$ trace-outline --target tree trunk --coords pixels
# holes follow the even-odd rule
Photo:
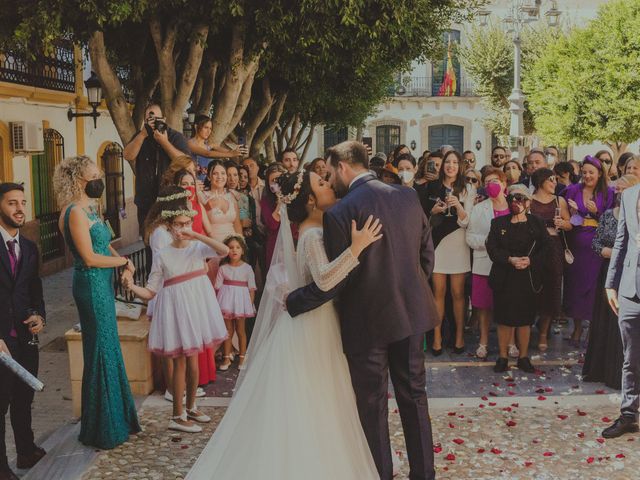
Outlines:
[[[259,150],[260,146],[264,144],[267,139],[271,139],[275,129],[283,112],[287,96],[287,92],[283,92],[278,98],[272,109],[270,117],[259,129],[253,139],[252,146],[252,151]],[[273,148],[273,142],[271,142],[271,148]]]
[[[266,77],[261,80],[262,91],[262,95],[259,106],[253,114],[253,116],[245,121],[245,126],[246,140],[248,145],[252,145],[253,138],[255,135],[261,123],[262,123],[269,113],[274,104],[274,97],[271,93],[270,83],[269,79]]]
[[[273,138],[269,137],[265,140],[264,144],[266,157],[266,164],[270,164],[275,162],[276,160],[276,156],[275,152]]]
[[[123,91],[121,83],[110,64],[107,55],[104,40],[104,34],[100,31],[96,31],[91,34],[88,44],[90,58],[92,63],[92,67],[99,79],[103,90],[109,112],[123,145],[127,145],[135,135],[137,130],[129,111],[129,107],[126,101]],[[135,172],[135,162],[130,162],[132,168]]]
[[[240,95],[246,80],[252,81],[259,62],[259,54],[247,62],[244,56],[245,26],[238,22],[232,28],[231,46],[229,52],[229,56],[224,73],[224,85],[215,101],[215,111],[212,121],[213,127],[211,139],[215,145],[221,143],[236,126],[231,124],[234,117],[240,119],[236,113],[236,109]]]
[[[612,150],[614,162],[617,164],[618,159],[621,154],[626,152],[629,144],[622,142],[618,142],[608,141],[604,143]]]
[[[252,71],[248,72],[239,94],[233,115],[229,123],[230,133],[231,133],[241,120],[250,102],[252,93],[252,87],[258,67],[257,61],[253,66]]]
[[[214,95],[216,83],[216,77],[219,65],[219,63],[213,60],[209,60],[202,77],[203,83],[200,98],[196,105],[196,113],[209,116]]]

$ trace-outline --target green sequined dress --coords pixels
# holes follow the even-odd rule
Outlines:
[[[69,217],[73,204],[65,211],[64,222],[64,235],[74,258],[73,295],[78,310],[82,331],[84,367],[82,385],[82,404],[80,441],[84,444],[103,449],[111,449],[127,441],[130,434],[140,432],[140,428],[135,406],[127,378],[118,336],[113,285],[113,268],[88,268],[78,253],[70,233],[69,224]],[[86,212],[90,223],[90,235],[94,252],[101,255],[110,256],[109,246],[111,239],[110,230],[95,212]]]

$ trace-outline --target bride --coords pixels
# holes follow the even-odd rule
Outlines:
[[[328,261],[323,245],[322,212],[336,203],[335,194],[329,184],[316,174],[302,172],[280,176],[278,196],[282,219],[275,250],[244,368],[241,372],[232,401],[221,423],[187,476],[191,480],[220,479],[251,479],[274,480],[379,479],[378,474],[360,423],[346,359],[343,353],[338,318],[332,302],[293,319],[283,308],[283,293],[314,281],[325,292],[337,285],[357,266],[360,253],[372,243],[381,238],[379,222],[370,217],[361,231],[352,223],[351,246],[332,262]],[[288,216],[300,226],[298,245],[295,253]]]

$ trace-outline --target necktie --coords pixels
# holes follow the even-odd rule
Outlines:
[[[16,241],[14,240],[9,240],[8,242],[7,240],[7,245],[9,254],[10,264],[12,276],[15,277],[17,268],[17,264],[18,262],[15,249],[15,245]]]
[[[11,272],[13,277],[15,278],[17,269],[17,258],[15,249],[15,245],[16,241],[14,240],[8,240],[7,243],[8,250],[10,262]],[[10,332],[10,337],[17,337],[17,333],[14,325]]]

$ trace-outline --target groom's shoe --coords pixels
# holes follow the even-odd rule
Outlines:
[[[602,431],[602,437],[609,439],[616,438],[621,436],[626,433],[635,433],[639,431],[639,427],[637,422],[634,418],[621,416],[614,422],[614,424],[607,428]]]

